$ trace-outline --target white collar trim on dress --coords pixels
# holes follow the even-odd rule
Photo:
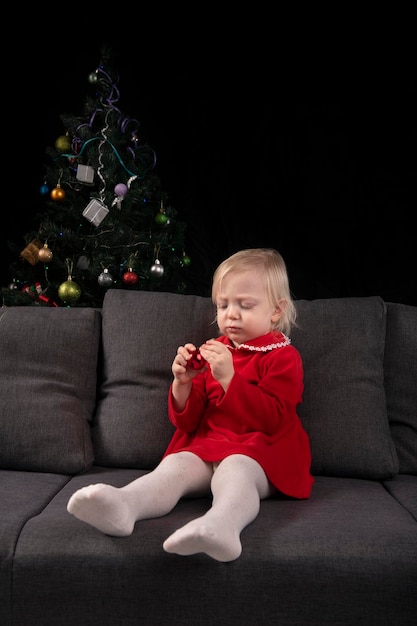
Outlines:
[[[280,342],[266,345],[264,346],[255,346],[247,344],[241,344],[235,349],[246,349],[250,351],[265,352],[280,348],[287,346],[291,343],[291,339],[283,333],[284,340]]]

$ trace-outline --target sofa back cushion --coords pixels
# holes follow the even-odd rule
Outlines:
[[[210,299],[198,296],[169,293],[134,291],[111,289],[105,295],[102,311],[103,319],[103,376],[92,432],[96,465],[152,469],[160,460],[174,431],[168,419],[167,404],[169,386],[172,380],[171,366],[179,345],[190,342],[198,346],[205,340],[218,335],[214,307]]]
[[[390,434],[385,399],[383,365],[386,322],[386,306],[379,297],[312,300],[297,301],[299,327],[292,332],[293,345],[299,349],[304,362],[305,378],[304,400],[298,411],[311,440],[313,460],[312,471],[317,474],[375,479],[389,478],[398,471],[398,460],[394,444]],[[167,414],[167,393],[172,378],[171,365],[178,346],[190,341],[198,345],[208,338],[218,335],[214,307],[210,299],[197,296],[111,289],[107,292],[103,305],[103,376],[92,430],[96,465],[151,469],[159,462],[173,433]]]
[[[0,312],[0,467],[6,469],[74,474],[81,472],[89,468],[94,460],[91,436],[91,424],[96,398],[97,364],[101,330],[100,312],[92,309],[76,309],[31,306],[27,307],[3,307]]]
[[[310,437],[312,450],[312,473],[318,475],[378,479],[389,478],[398,471],[398,459],[389,428],[385,399],[383,365],[386,323],[386,307],[381,298],[375,297],[321,299],[310,301],[301,300],[297,302],[298,316],[298,327],[292,333],[293,345],[299,349],[304,363],[305,383],[303,402],[299,409],[299,414]]]
[[[392,436],[396,447],[399,460],[399,471],[404,474],[412,474],[417,475],[417,307],[395,303],[387,303],[387,325],[385,358],[385,383],[388,415]]]

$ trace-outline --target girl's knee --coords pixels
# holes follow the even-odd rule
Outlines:
[[[234,454],[226,457],[216,465],[215,472],[219,472],[221,467],[221,473],[230,473],[230,475],[241,476],[241,479],[249,486],[250,484],[254,485],[262,499],[266,498],[273,494],[275,490],[261,465],[254,458],[241,454]]]

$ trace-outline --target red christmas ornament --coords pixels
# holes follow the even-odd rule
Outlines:
[[[193,351],[191,358],[187,361],[187,367],[188,367],[194,370],[199,370],[203,368],[206,364],[205,360],[200,353],[200,351],[198,347],[197,349]]]
[[[138,280],[138,275],[131,269],[133,268],[129,268],[123,275],[122,278],[123,282],[127,285],[132,285],[136,284]]]

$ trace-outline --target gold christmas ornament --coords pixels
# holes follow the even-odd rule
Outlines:
[[[71,305],[77,302],[81,295],[81,289],[78,284],[73,281],[72,278],[73,263],[71,259],[67,258],[66,263],[68,274],[68,279],[58,287],[58,295],[61,300],[66,304]]]
[[[71,145],[69,137],[66,135],[60,135],[56,140],[55,144],[55,148],[59,151],[63,153],[67,152],[71,149]]]
[[[56,187],[52,190],[50,196],[52,200],[56,201],[60,201],[64,200],[65,196],[65,192],[61,187],[59,183],[58,183]]]
[[[53,257],[53,253],[52,252],[49,248],[47,243],[46,242],[40,250],[39,248],[38,257],[39,261],[46,263],[47,262],[51,261]]]
[[[81,295],[81,289],[78,284],[73,281],[71,276],[68,276],[68,280],[61,284],[58,289],[58,295],[61,300],[66,304],[71,305],[77,302]]]

